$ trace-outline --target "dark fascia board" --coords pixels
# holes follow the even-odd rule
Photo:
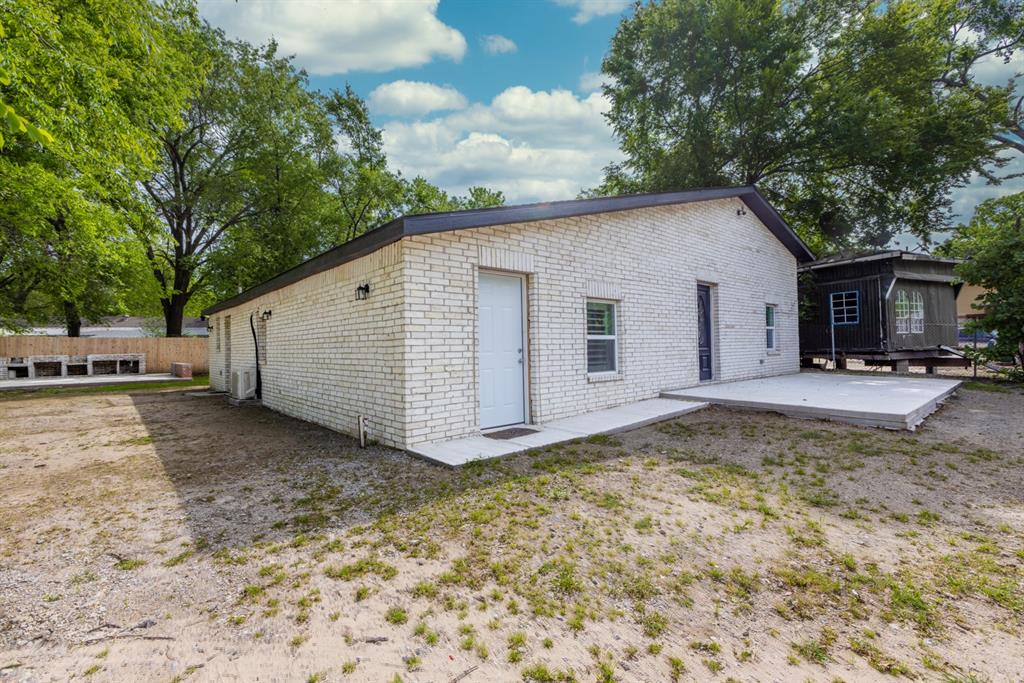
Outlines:
[[[961,263],[959,259],[942,258],[924,254],[899,250],[887,250],[845,258],[828,258],[800,265],[800,271],[814,270],[849,264],[881,260],[915,260],[954,264]]]
[[[403,216],[313,258],[264,282],[204,310],[203,314],[208,315],[234,307],[306,278],[369,254],[406,236],[419,235],[474,228],[530,222],[635,209],[731,198],[739,198],[791,252],[801,262],[814,261],[814,255],[771,205],[754,186],[705,188],[674,192],[627,195],[436,213]]]

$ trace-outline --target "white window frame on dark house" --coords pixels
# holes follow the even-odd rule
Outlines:
[[[833,325],[838,326],[859,324],[859,290],[850,290],[848,291],[834,292],[830,294],[830,320]]]
[[[911,291],[910,310],[910,332],[913,334],[920,334],[924,333],[924,304],[923,295],[919,292]]]
[[[618,302],[610,300],[591,298],[587,298],[585,306],[586,352],[587,371],[589,375],[612,375],[618,373],[619,369],[618,356]],[[610,368],[608,362],[598,364],[590,351],[605,348],[604,357],[610,361]],[[610,325],[606,315],[599,314],[601,319],[592,318],[591,308],[601,307],[600,310],[610,312]]]
[[[778,306],[774,304],[766,304],[765,309],[766,348],[768,352],[774,352],[778,350],[777,327],[777,312]]]
[[[910,316],[910,301],[905,290],[897,290],[894,306],[896,322],[896,333],[902,335],[909,334],[911,329]]]

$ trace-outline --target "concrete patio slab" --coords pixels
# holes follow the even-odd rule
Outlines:
[[[703,401],[715,404],[777,412],[794,417],[823,419],[884,428],[913,430],[960,386],[961,381],[944,379],[870,376],[813,371],[804,373],[686,388],[661,393],[663,397]]]
[[[706,407],[707,403],[665,398],[655,398],[553,421],[535,427],[539,431],[509,439],[494,439],[479,435],[446,441],[420,445],[408,450],[413,454],[436,463],[454,467],[475,461],[500,457],[535,448],[599,434],[609,434],[628,430],[676,417]]]
[[[189,378],[176,377],[168,373],[154,373],[138,375],[96,375],[49,377],[26,379],[14,379],[0,380],[0,390],[29,389],[60,387],[99,386],[121,384],[143,384],[157,382],[167,382],[178,381],[189,382]]]

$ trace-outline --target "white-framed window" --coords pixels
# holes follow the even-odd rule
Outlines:
[[[590,374],[616,372],[618,368],[617,363],[617,346],[616,303],[612,301],[590,299],[586,300],[586,336],[587,370]]]
[[[772,304],[766,304],[765,309],[766,348],[769,351],[777,351],[778,345],[776,323],[777,306]]]
[[[910,315],[911,333],[924,333],[924,306],[923,295],[919,292],[911,292]]]
[[[222,321],[219,316],[216,321],[216,325],[214,326],[215,346],[215,350],[220,353],[221,349],[221,329]]]
[[[896,330],[897,334],[919,334],[924,332],[924,306],[923,295],[919,292],[913,292],[908,296],[906,290],[898,290],[895,298]]]
[[[898,290],[896,294],[895,300],[896,330],[897,334],[909,334],[910,330],[910,308],[909,299],[905,290]]]
[[[831,320],[834,325],[855,325],[859,324],[859,293],[856,289],[851,291],[833,292],[830,296]]]

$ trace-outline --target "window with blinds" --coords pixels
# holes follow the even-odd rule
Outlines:
[[[586,301],[586,327],[587,369],[588,373],[600,373],[615,372],[617,368],[617,348],[616,303],[607,301],[590,300]]]

